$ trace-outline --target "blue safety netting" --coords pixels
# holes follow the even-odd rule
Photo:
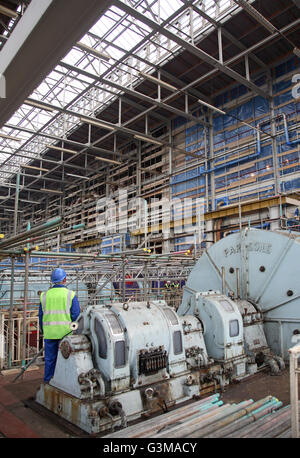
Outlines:
[[[205,186],[208,182],[208,190],[210,194],[212,176],[210,172],[214,171],[216,192],[231,185],[233,193],[240,180],[239,198],[246,199],[253,197],[265,197],[274,193],[274,186],[270,186],[260,192],[242,194],[243,186],[242,180],[254,176],[257,182],[262,182],[273,177],[274,171],[272,144],[268,138],[258,141],[256,131],[249,126],[243,125],[238,126],[240,120],[246,122],[254,127],[259,123],[266,132],[271,132],[270,119],[270,101],[260,96],[257,96],[248,101],[228,110],[226,115],[214,114],[213,119],[213,142],[214,152],[218,157],[213,161],[208,160],[207,171],[202,167],[195,167],[192,171],[179,173],[171,179],[171,191],[172,195],[183,197],[194,196],[205,196],[206,192]],[[283,129],[282,113],[287,116],[288,128],[291,129],[300,112],[300,100],[294,98],[292,92],[293,86],[291,72],[299,68],[300,60],[292,54],[288,59],[279,63],[271,70],[273,78],[282,79],[273,82],[274,103],[276,120],[276,130]],[[299,171],[299,160],[297,151],[280,156],[280,153],[287,153],[296,147],[287,144],[285,133],[276,138],[278,158],[277,164],[279,168],[285,167],[278,172],[287,180],[289,174]],[[201,158],[206,150],[210,158],[209,142],[205,142],[205,128],[202,123],[186,128],[186,151],[196,153]],[[223,109],[225,104],[236,99],[237,105],[239,97],[249,92],[245,86],[238,84],[214,98],[213,104]],[[286,190],[299,189],[299,180],[292,179],[283,185]],[[264,72],[257,75],[254,81],[259,87],[267,83],[267,76]],[[299,136],[295,131],[289,130],[289,141],[295,143]],[[174,127],[185,124],[186,120],[179,117],[174,123]],[[239,173],[230,170],[238,166],[247,164],[249,161],[249,167],[242,167]],[[247,139],[252,145],[239,147],[239,141]],[[187,156],[186,161],[196,160],[194,156]],[[227,153],[236,146],[236,151]],[[194,116],[198,116],[202,113],[198,111]],[[235,199],[231,199],[230,203],[234,203]],[[240,157],[236,154],[239,150]],[[206,135],[207,140],[210,135]]]
[[[101,241],[101,253],[104,254],[109,254],[115,252],[120,252],[121,248],[121,243],[124,243],[126,248],[127,247],[130,241],[130,233],[126,233],[121,235],[119,234],[103,237]]]

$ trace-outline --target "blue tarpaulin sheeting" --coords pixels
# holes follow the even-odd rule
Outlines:
[[[265,121],[269,121],[270,105],[268,100],[259,95],[246,102],[228,110],[226,115],[214,114],[213,119],[213,139],[214,149],[217,154],[225,153],[214,161],[208,161],[208,170],[213,170],[215,166],[222,165],[223,160],[231,163],[215,171],[215,189],[221,188],[250,176],[254,173],[258,182],[270,179],[274,172],[272,145],[269,139],[265,139],[261,142],[259,155],[256,159],[256,165],[240,171],[240,173],[230,173],[230,169],[238,166],[239,162],[236,158],[236,152],[227,154],[226,150],[232,148],[230,144],[249,137],[249,142],[257,141],[256,132],[248,126],[240,125],[238,120],[245,121],[254,126]],[[182,172],[171,178],[171,188],[172,196],[180,193],[180,197],[186,197],[196,195],[204,195],[206,182],[204,167],[195,167],[192,171]],[[273,89],[275,108],[275,115],[286,113],[289,127],[293,125],[295,117],[300,110],[300,102],[293,98],[291,75],[285,79],[273,82]],[[209,141],[205,146],[205,127],[200,124],[186,128],[186,151],[203,156],[205,150],[210,158]],[[223,105],[233,100],[237,100],[242,95],[246,94],[248,90],[244,85],[237,85],[217,96],[213,101],[214,105],[223,108]],[[300,60],[294,55],[285,61],[280,63],[271,70],[274,78],[282,77],[293,70],[299,68]],[[297,154],[279,156],[278,167],[286,166],[288,160],[291,164],[295,161],[295,166],[281,171],[281,176],[298,171]],[[265,197],[274,193],[274,185],[268,189],[261,192],[257,191],[243,195],[242,188],[238,191],[243,199]],[[281,135],[277,140],[277,149],[278,153],[288,152],[292,147],[286,144],[285,135]],[[285,191],[300,188],[299,180],[292,179],[284,184]],[[255,84],[260,86],[266,83],[266,73],[259,73],[255,79]],[[249,150],[249,161],[253,162],[253,155],[259,151],[255,143]],[[185,124],[186,120],[182,118],[177,118],[174,123],[177,127]],[[283,119],[278,118],[276,126],[277,130],[283,129]],[[296,132],[289,131],[290,141],[297,139]],[[208,173],[209,192],[211,188],[212,174]],[[270,132],[270,122],[263,125],[265,131]],[[186,161],[196,159],[192,156],[187,156]],[[243,148],[242,154],[247,153],[247,148]],[[195,115],[201,115],[200,109]],[[248,162],[243,158],[243,163]],[[230,202],[234,203],[235,199]]]

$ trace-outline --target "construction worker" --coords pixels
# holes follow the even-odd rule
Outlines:
[[[53,285],[47,292],[42,293],[40,297],[39,316],[39,322],[41,331],[44,336],[45,368],[44,375],[44,382],[48,383],[54,374],[59,346],[59,343],[62,338],[71,332],[70,327],[70,323],[78,318],[80,311],[80,307],[79,302],[74,292],[66,288],[66,272],[61,268],[57,268],[52,272],[51,281]]]
[[[179,283],[177,282],[172,282],[171,287],[173,288],[171,289],[175,289],[179,288]]]

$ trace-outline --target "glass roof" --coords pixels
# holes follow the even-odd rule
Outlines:
[[[139,72],[151,73],[157,66],[161,66],[173,57],[180,47],[172,41],[131,16],[115,6],[111,6],[85,35],[81,38],[80,43],[108,56],[109,60],[96,56],[90,51],[75,44],[67,54],[33,92],[29,98],[37,102],[49,104],[48,110],[24,103],[1,130],[0,137],[0,183],[4,184],[19,171],[21,164],[29,163],[33,158],[41,158],[48,148],[46,145],[57,143],[57,137],[66,137],[81,124],[79,115],[97,115],[123,92],[119,89],[109,87],[101,82],[101,77],[125,87],[133,88],[144,79]],[[190,42],[197,39],[206,28],[212,26],[198,12],[193,11],[180,0],[123,0],[123,2],[158,24],[166,22],[165,27]],[[197,6],[212,18],[217,19],[235,10],[237,5],[231,0],[202,0],[193,2],[193,6]],[[76,67],[99,78],[98,81],[84,74],[77,74]],[[67,68],[64,64],[72,65],[75,69]],[[56,107],[69,112],[56,111]],[[11,138],[1,137],[3,133]],[[49,137],[42,136],[42,132]]]

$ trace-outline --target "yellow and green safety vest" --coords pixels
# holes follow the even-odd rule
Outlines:
[[[41,293],[41,302],[43,314],[43,333],[45,339],[60,339],[65,336],[69,332],[71,332],[70,328],[71,318],[70,312],[72,301],[75,295],[73,291],[63,287],[51,288],[45,293]]]

